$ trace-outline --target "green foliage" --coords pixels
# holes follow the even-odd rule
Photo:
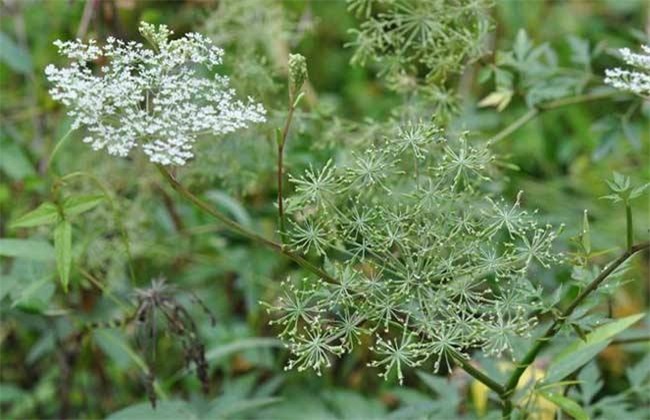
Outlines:
[[[572,388],[569,393],[570,397],[575,401],[579,401],[590,418],[610,418],[614,417],[637,418],[642,418],[646,415],[648,402],[648,392],[650,388],[650,359],[647,355],[626,370],[626,379],[629,384],[629,388],[619,394],[597,397],[598,393],[602,391],[604,384],[603,379],[595,363],[591,363],[581,370],[577,378],[579,386]]]
[[[638,198],[650,185],[649,183],[634,188],[632,187],[630,178],[614,171],[613,180],[606,182],[613,193],[602,197],[601,198],[610,200],[614,202],[622,202],[626,205],[628,205],[629,201]]]
[[[484,53],[485,39],[491,25],[486,11],[491,2],[482,0],[466,0],[456,1],[438,0],[434,1],[408,0],[348,0],[348,8],[362,20],[359,28],[351,31],[355,39],[349,45],[356,49],[351,62],[360,64],[375,63],[379,68],[379,74],[385,77],[389,86],[399,91],[405,92],[422,87],[443,85],[453,75],[460,73],[467,61],[477,60]]]
[[[499,112],[506,108],[515,94],[525,92],[525,102],[529,107],[533,107],[543,102],[583,93],[588,84],[595,78],[591,65],[592,60],[598,56],[602,47],[592,50],[588,41],[572,35],[567,37],[566,42],[571,52],[569,66],[564,66],[559,61],[557,50],[547,43],[535,46],[524,29],[520,29],[510,51],[497,51],[494,66],[486,69],[482,76],[486,78],[492,76],[494,79],[495,91],[479,102],[479,106],[495,106]]]
[[[644,418],[648,400],[647,317],[629,316],[646,310],[647,251],[642,251],[648,233],[647,203],[641,195],[650,180],[650,112],[631,73],[643,74],[643,2],[540,2],[464,0],[353,0],[346,2],[296,2],[273,0],[130,2],[92,2],[13,2],[2,9],[0,43],[0,316],[0,417],[7,418],[378,418],[503,418],[511,401],[514,415],[604,418]],[[96,39],[101,47],[108,36],[140,42],[139,21],[168,25],[173,43],[190,31],[202,34],[225,52],[222,64],[212,69],[191,67],[201,79],[226,74],[232,87],[265,105],[268,123],[221,136],[204,136],[194,144],[194,157],[182,168],[170,168],[171,177],[206,206],[240,227],[234,230],[179,197],[140,153],[121,160],[93,152],[81,141],[86,134],[72,130],[69,112],[51,99],[43,71],[48,64],[64,65],[51,43],[57,39]],[[286,231],[278,225],[275,128],[287,126],[284,153]],[[144,35],[160,47],[169,35],[145,26]],[[507,394],[502,389],[519,367],[531,365]],[[107,63],[92,59],[87,66],[98,77]],[[550,339],[540,341],[550,324],[558,324]],[[150,285],[151,278],[167,277],[166,286]],[[610,192],[603,181],[615,170]],[[541,342],[531,360],[524,357]],[[575,309],[563,315],[588,290]]]
[[[558,354],[554,356],[548,368],[547,375],[544,381],[548,383],[558,382],[562,380],[591,360],[612,342],[613,337],[634,324],[643,318],[644,314],[638,314],[632,316],[620,319],[599,327],[595,329],[583,338],[578,339],[564,349]]]

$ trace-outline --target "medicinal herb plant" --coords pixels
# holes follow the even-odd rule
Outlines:
[[[268,248],[292,266],[258,304],[289,353],[286,370],[324,372],[342,358],[362,353],[364,366],[386,380],[405,384],[413,368],[434,389],[438,375],[449,375],[458,366],[479,384],[495,393],[502,418],[527,417],[548,401],[577,419],[611,409],[606,403],[584,410],[573,399],[589,405],[600,388],[573,387],[573,378],[597,378],[592,365],[582,369],[598,352],[587,346],[611,342],[613,336],[638,321],[640,315],[615,320],[598,308],[626,278],[626,264],[650,245],[636,240],[631,203],[647,191],[649,184],[636,185],[630,177],[617,173],[607,183],[611,191],[604,198],[625,208],[625,250],[602,268],[594,263],[589,211],[576,215],[578,230],[569,247],[561,240],[565,226],[530,202],[525,191],[508,194],[508,171],[516,168],[499,158],[497,144],[544,111],[627,93],[636,95],[621,120],[624,125],[637,113],[650,94],[650,49],[642,44],[640,54],[623,47],[618,53],[629,68],[611,68],[598,75],[592,64],[598,54],[587,42],[574,36],[568,40],[573,68],[558,64],[556,52],[547,44],[535,45],[524,30],[518,32],[511,50],[501,50],[480,78],[495,89],[475,105],[503,110],[519,99],[529,111],[490,138],[457,122],[462,108],[460,91],[468,66],[481,66],[490,49],[492,2],[481,0],[348,0],[347,8],[358,24],[350,31],[351,65],[368,66],[388,89],[404,98],[383,121],[344,119],[318,106],[309,59],[269,37],[286,26],[280,5],[264,2],[264,13],[253,13],[244,3],[223,2],[220,16],[204,27],[213,37],[192,32],[178,37],[166,26],[140,23],[139,31],[148,44],[108,37],[103,41],[55,41],[58,52],[69,61],[65,66],[48,65],[44,70],[51,97],[66,108],[72,127],[92,149],[138,162],[141,153],[168,185],[158,187],[174,231],[186,241],[198,217],[212,217],[245,248]],[[165,361],[159,342],[166,336],[178,341],[187,367],[194,366],[204,394],[210,393],[210,371],[204,343],[190,308],[197,308],[215,324],[210,301],[201,300],[190,290],[186,300],[173,278],[152,280],[150,287],[139,287],[128,231],[107,181],[89,177],[102,194],[76,197],[65,192],[84,175],[80,172],[57,177],[53,159],[62,154],[63,139],[51,152],[45,168],[52,177],[51,200],[13,221],[12,229],[52,225],[57,271],[64,290],[69,293],[73,269],[74,217],[109,204],[117,241],[95,242],[102,249],[116,243],[123,247],[134,302],[125,304],[96,278],[105,260],[93,264],[92,251],[86,257],[92,269],[77,272],[120,306],[123,323],[77,323],[78,331],[58,344],[78,346],[100,328],[120,326],[134,330],[146,393],[153,406],[163,397],[156,367]],[[255,194],[260,183],[272,183],[275,224],[269,234],[249,219],[245,210],[222,193],[194,194],[184,180],[193,179],[193,166],[206,183],[225,174],[251,177],[241,194]],[[583,356],[551,364],[542,379],[530,372],[543,349],[572,333]],[[550,291],[544,280],[569,266],[570,280]],[[192,205],[197,212],[177,211],[171,189]],[[239,48],[232,65],[234,84],[227,75],[228,56],[221,47]],[[253,22],[265,27],[259,32],[240,39],[225,32],[254,30]],[[286,83],[280,104],[263,102]],[[628,372],[635,399],[644,382]],[[252,144],[248,132],[265,138],[263,146]],[[305,146],[304,132],[323,140]],[[257,57],[275,50],[275,64]],[[240,99],[248,91],[260,97]],[[242,156],[261,151],[265,156]],[[173,265],[188,263],[180,257]]]

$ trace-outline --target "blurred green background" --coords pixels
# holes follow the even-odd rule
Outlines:
[[[121,317],[123,310],[114,300],[128,301],[133,286],[146,287],[152,278],[162,276],[183,291],[193,290],[217,316],[215,328],[203,312],[187,300],[206,345],[211,377],[210,395],[202,396],[197,378],[183,370],[182,355],[169,338],[159,340],[157,373],[163,407],[157,418],[336,418],[417,417],[443,418],[483,416],[484,393],[474,392],[470,378],[457,371],[448,379],[409,372],[404,388],[376,376],[362,347],[318,377],[310,372],[283,371],[287,354],[276,339],[260,300],[269,301],[278,293],[279,281],[299,270],[271,253],[232,236],[174,195],[151,165],[139,155],[126,159],[108,158],[81,143],[82,133],[74,133],[53,164],[58,175],[81,171],[93,174],[114,199],[114,206],[103,205],[74,219],[74,263],[70,294],[61,291],[47,249],[33,248],[26,252],[2,250],[0,264],[1,359],[0,407],[5,418],[98,418],[135,404],[123,417],[145,418],[148,412],[140,362],[129,328],[96,329],[76,344],[65,341],[80,323]],[[224,70],[240,93],[258,98],[269,110],[268,124],[200,146],[197,161],[178,173],[185,183],[236,219],[267,236],[275,235],[273,128],[281,126],[286,106],[286,61],[289,52],[301,52],[308,60],[310,86],[303,110],[297,114],[287,150],[288,172],[299,173],[311,162],[322,161],[363,133],[363,119],[387,120],[404,97],[385,88],[374,67],[351,66],[350,29],[359,25],[344,1],[200,0],[170,1],[118,0],[5,0],[1,3],[0,62],[0,237],[50,241],[49,229],[8,229],[9,222],[50,198],[53,178],[44,174],[47,157],[70,127],[64,109],[50,99],[43,69],[48,63],[64,64],[52,44],[56,39],[120,37],[139,40],[138,21],[168,24],[178,35],[191,30],[206,34],[226,50]],[[608,193],[605,181],[614,169],[644,183],[650,180],[650,105],[624,95],[609,99],[566,106],[543,113],[494,146],[501,158],[519,169],[505,169],[501,188],[512,198],[522,189],[526,207],[537,208],[548,222],[566,224],[562,247],[580,229],[583,209],[589,209],[594,248],[603,252],[599,259],[603,265],[625,244],[623,209],[597,198]],[[586,1],[498,0],[491,12],[495,28],[489,40],[491,53],[469,67],[458,83],[460,116],[449,121],[450,130],[470,129],[474,138],[489,138],[529,111],[522,91],[516,90],[511,103],[501,112],[475,105],[495,88],[488,69],[494,68],[496,50],[511,50],[521,28],[535,45],[548,43],[557,54],[559,66],[572,66],[572,51],[566,38],[573,35],[589,42],[591,82],[597,85],[605,68],[620,65],[614,49],[647,43],[650,18],[647,0],[600,0]],[[628,283],[614,294],[609,308],[616,317],[646,311],[650,300],[650,272],[647,254],[634,261]],[[610,347],[599,356],[598,365],[606,383],[603,396],[626,388],[625,371],[648,351],[646,343]],[[648,238],[650,203],[645,195],[635,206],[636,238]],[[114,216],[117,208],[128,236],[136,279],[129,280],[127,251]],[[551,289],[571,275],[568,268],[540,274],[540,282]],[[97,182],[85,177],[65,183],[69,192],[96,192]]]

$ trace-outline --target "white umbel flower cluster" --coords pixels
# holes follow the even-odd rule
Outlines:
[[[641,45],[643,53],[633,53],[630,49],[626,48],[620,49],[619,51],[623,59],[626,63],[635,68],[632,70],[627,70],[619,68],[607,69],[605,71],[606,76],[605,83],[613,87],[618,89],[632,92],[643,97],[650,98],[650,46],[646,45]]]
[[[109,37],[101,47],[94,40],[84,44],[80,41],[55,41],[60,53],[72,61],[68,67],[58,68],[50,64],[44,71],[52,86],[50,93],[54,99],[69,107],[68,115],[72,116],[74,129],[85,127],[89,135],[83,140],[97,150],[106,149],[110,155],[127,156],[133,148],[141,148],[152,162],[164,165],[183,165],[193,156],[192,145],[201,135],[217,135],[232,132],[248,125],[265,121],[265,109],[250,98],[245,102],[236,99],[235,91],[229,87],[229,78],[217,74],[209,76],[215,66],[222,64],[223,50],[213,45],[210,40],[197,33],[189,33],[179,39],[170,40],[171,31],[164,25],[156,26],[142,22],[139,30],[154,48],[150,49],[135,41],[126,42]],[[99,71],[94,73],[90,66],[95,64]]]

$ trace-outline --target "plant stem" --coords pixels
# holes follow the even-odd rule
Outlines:
[[[490,139],[490,143],[494,144],[504,139],[544,111],[555,109],[565,106],[598,100],[610,97],[618,93],[615,91],[607,91],[603,92],[596,92],[573,96],[574,97],[563,98],[542,103],[535,106],[508,126],[503,129]]]
[[[631,247],[609,265],[585,288],[553,322],[542,336],[538,338],[533,346],[517,364],[516,368],[510,376],[504,388],[504,396],[509,399],[516,388],[521,377],[524,372],[550,340],[558,333],[563,323],[584,300],[589,295],[620,266],[628,259],[636,253],[643,250],[650,248],[650,242],[645,242]]]
[[[212,207],[208,204],[193,194],[186,188],[176,180],[174,176],[163,166],[157,165],[159,171],[169,183],[171,187],[183,197],[195,206],[220,221],[230,230],[235,233],[252,241],[265,246],[275,252],[288,258],[325,281],[332,283],[339,283],[337,280],[315,265],[298,255],[289,250],[282,244],[275,242],[247,229]]]
[[[629,251],[632,249],[633,245],[633,222],[631,206],[628,201],[628,203],[626,203],[626,221],[627,243],[627,250]]]
[[[502,419],[509,420],[513,409],[513,405],[511,400],[506,398],[503,402],[502,415]]]
[[[501,396],[504,392],[504,388],[496,381],[491,378],[486,374],[479,369],[474,366],[465,358],[462,355],[455,352],[450,352],[452,356],[457,362],[468,374],[494,391]]]
[[[524,125],[529,121],[536,117],[540,112],[540,108],[532,108],[525,114],[520,117],[512,123],[506,127],[490,139],[490,143],[494,144],[504,139]]]
[[[288,113],[282,133],[279,139],[277,139],[278,152],[277,161],[277,182],[278,194],[277,199],[279,222],[280,237],[282,242],[284,242],[285,226],[285,222],[283,202],[283,185],[284,165],[283,160],[284,152],[284,148],[295,108],[292,98],[290,94]]]

